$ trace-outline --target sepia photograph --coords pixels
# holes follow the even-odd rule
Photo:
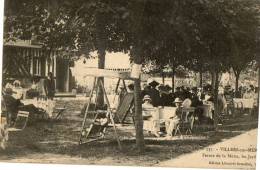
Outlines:
[[[1,35],[1,72],[0,149],[0,163],[11,163],[79,165],[90,165],[135,167],[233,169],[256,169],[257,142],[259,109],[260,63],[260,0],[4,0],[1,24],[3,31]]]

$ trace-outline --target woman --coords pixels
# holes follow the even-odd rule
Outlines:
[[[152,104],[152,101],[149,95],[145,95],[143,99],[142,109],[143,109],[142,113],[143,117],[144,120],[148,120],[146,121],[144,121],[144,129],[146,129],[151,132],[157,137],[160,137],[160,133],[159,135],[160,129],[159,118],[157,110]]]
[[[11,120],[9,121],[11,126],[15,122],[17,115],[18,111],[26,111],[30,113],[31,114],[42,114],[42,112],[40,112],[38,108],[37,108],[32,104],[30,104],[26,105],[21,102],[20,99],[18,99],[14,98],[12,94],[13,94],[13,90],[11,88],[7,88],[3,97],[6,107],[6,109],[9,115],[8,116]]]
[[[180,98],[176,98],[174,102],[177,108],[176,107],[176,111],[175,113],[170,119],[165,122],[167,135],[168,137],[172,137],[173,131],[176,130],[177,126],[178,125],[181,118],[182,111],[181,107],[182,103],[182,100]]]
[[[13,89],[12,87],[13,93],[13,97],[17,99],[19,99],[23,98],[23,88],[21,86],[21,82],[19,80],[15,80],[13,83]]]

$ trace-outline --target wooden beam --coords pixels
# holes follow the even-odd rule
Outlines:
[[[85,68],[84,71],[85,71],[85,75],[84,75],[85,77],[89,76],[94,77],[102,77],[119,78],[125,80],[134,80],[130,77],[130,73],[132,72],[126,71],[127,72],[122,72],[110,70],[105,69],[89,68]],[[141,81],[147,81],[149,77],[149,75],[145,74],[141,74]]]

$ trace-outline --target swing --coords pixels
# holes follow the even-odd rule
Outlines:
[[[126,91],[126,88],[124,80],[132,80],[130,77],[130,72],[117,72],[109,70],[101,69],[91,69],[87,72],[86,76],[90,76],[94,77],[93,87],[90,93],[89,100],[85,111],[84,118],[82,123],[79,141],[79,144],[87,143],[99,140],[104,138],[107,128],[112,126],[114,131],[115,136],[118,144],[119,149],[121,150],[121,145],[117,131],[115,122],[115,118],[119,120],[119,122],[123,123],[126,117],[129,112],[129,110],[133,104],[133,94],[124,96],[121,104],[117,108],[115,113],[110,105],[108,98],[103,82],[98,78],[103,77],[110,77],[119,79],[117,83],[116,90],[116,94],[121,80],[123,80],[124,88]],[[90,110],[91,101],[94,95],[94,90],[98,95],[98,90],[102,90],[104,95],[105,103],[106,101],[107,106],[106,110],[95,110],[94,117],[89,126],[86,125],[88,114],[93,113]],[[148,77],[140,78],[147,81]],[[96,96],[95,107],[96,107],[97,98]]]

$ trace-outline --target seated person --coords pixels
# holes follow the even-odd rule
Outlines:
[[[15,80],[13,84],[13,88],[12,89],[14,93],[13,92],[13,97],[17,99],[19,99],[23,98],[23,88],[21,86],[21,82],[19,80]]]
[[[176,98],[174,102],[177,108],[176,109],[175,116],[174,114],[172,118],[171,116],[170,119],[165,122],[166,128],[167,136],[172,137],[172,135],[173,131],[177,128],[177,124],[178,125],[181,118],[182,111],[181,107],[182,103],[182,100],[180,98]]]
[[[186,108],[190,107],[192,103],[191,99],[189,97],[185,97],[185,99],[182,104],[183,107]]]
[[[27,91],[27,94],[28,98],[32,98],[31,99],[35,97],[39,97],[40,93],[39,92],[39,85],[40,77],[38,76],[34,76],[32,82],[31,88]]]
[[[158,118],[156,118],[160,116],[154,114],[157,114],[155,107],[153,107],[151,99],[149,95],[145,95],[143,99],[144,103],[142,105],[142,111],[143,119],[148,121],[145,121],[144,124],[144,129],[147,129],[148,131],[153,133],[156,137],[160,137],[160,133],[159,135],[160,129],[160,123]]]
[[[143,99],[142,109],[143,110],[142,112],[143,118],[144,120],[150,117],[152,117],[151,111],[155,110],[154,109],[153,105],[152,105],[150,96],[149,95],[145,95]]]
[[[248,88],[244,94],[243,97],[245,99],[254,99],[254,91]]]
[[[194,116],[198,117],[199,121],[200,122],[203,118],[203,109],[199,106],[203,106],[203,102],[199,100],[199,97],[195,95],[194,95],[191,100],[192,101],[191,106],[192,107],[196,108],[195,109]]]
[[[19,110],[22,111],[26,111],[30,113],[31,114],[37,114],[41,113],[33,104],[25,105],[22,103],[21,103],[20,99],[17,99],[12,96],[13,92],[14,91],[10,88],[7,88],[3,97],[6,107],[7,110],[10,115],[11,119],[11,122],[9,123],[13,124],[15,122],[17,114]]]
[[[15,79],[13,78],[8,78],[4,81],[6,81],[5,88],[5,89],[9,88],[13,88],[13,83]]]

